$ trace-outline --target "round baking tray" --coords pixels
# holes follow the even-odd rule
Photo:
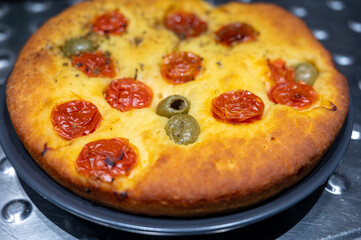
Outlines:
[[[213,216],[202,218],[193,218],[189,219],[152,217],[129,214],[121,212],[95,204],[76,195],[55,182],[36,164],[23,146],[16,133],[10,120],[5,101],[5,86],[1,88],[0,108],[0,141],[5,153],[18,174],[28,185],[45,198],[59,207],[75,215],[90,221],[109,227],[126,231],[140,233],[156,235],[191,235],[221,232],[247,226],[271,217],[291,207],[308,196],[324,183],[336,168],[343,157],[348,147],[353,126],[353,111],[351,103],[347,118],[338,136],[320,163],[307,177],[297,184],[265,202],[250,209],[236,212],[230,214]]]

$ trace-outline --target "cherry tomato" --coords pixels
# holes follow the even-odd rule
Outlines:
[[[215,40],[218,42],[228,46],[233,46],[240,43],[245,42],[249,42],[254,41],[257,39],[258,33],[249,25],[245,23],[241,23],[237,22],[236,23],[232,23],[224,26],[219,29],[216,33]]]
[[[84,73],[89,77],[104,77],[111,78],[115,76],[115,66],[112,60],[107,55],[102,52],[98,51],[94,52],[87,53],[85,52],[77,55],[72,56],[72,65],[77,68]]]
[[[173,84],[181,84],[190,81],[194,80],[201,70],[202,68],[202,58],[192,53],[188,52],[175,52],[163,57],[163,60],[161,68],[161,72],[164,79]]]
[[[54,108],[51,113],[51,120],[54,128],[57,133],[62,137],[67,140],[87,135],[95,131],[100,124],[102,117],[100,113],[95,105],[91,103],[86,101],[75,100],[73,101],[67,102],[59,105]]]
[[[318,97],[317,93],[312,87],[307,84],[303,82],[284,82],[276,85],[269,91],[269,96],[270,100],[276,103],[289,106],[295,109],[301,110],[307,108],[317,101]]]
[[[166,28],[172,31],[176,34],[177,34],[180,39],[185,39],[193,37],[196,37],[200,35],[207,30],[208,27],[206,22],[203,21],[194,14],[193,13],[183,12],[174,12],[176,13],[171,13],[166,16],[164,20],[164,21]]]
[[[295,81],[295,77],[294,70],[291,68],[286,66],[286,62],[280,59],[277,59],[273,61],[267,60],[268,66],[271,72],[271,76],[273,80],[276,84],[286,82],[293,82]]]
[[[246,90],[231,90],[233,91],[226,92],[217,97],[212,100],[212,113],[214,117],[218,120],[225,122],[234,124],[247,123],[251,123],[261,119],[263,114],[264,108],[264,104],[261,98],[250,92]]]
[[[123,34],[126,30],[128,25],[128,19],[122,14],[117,11],[113,11],[104,14],[96,18],[93,22],[92,28],[94,32],[96,32],[99,34],[104,35],[111,34],[115,35],[119,35]]]
[[[105,93],[105,97],[107,101],[113,108],[117,109],[122,112],[129,111],[133,109],[138,109],[142,108],[149,107],[152,101],[153,95],[152,89],[143,83],[137,80],[130,78],[122,78],[124,79],[119,79],[112,82],[107,88]]]
[[[78,156],[76,160],[76,168],[79,174],[90,176],[98,178],[102,181],[107,182],[112,182],[115,177],[126,174],[133,167],[137,161],[137,154],[130,145],[128,140],[123,138],[113,138],[111,139],[103,139],[88,143],[84,146],[82,150]]]

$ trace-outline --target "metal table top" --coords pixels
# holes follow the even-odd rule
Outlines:
[[[315,36],[332,54],[337,67],[348,79],[354,110],[354,124],[350,144],[347,152],[341,163],[326,184],[295,206],[271,218],[250,226],[228,232],[202,236],[186,237],[190,239],[217,239],[221,238],[270,239],[361,239],[361,96],[361,16],[359,12],[361,8],[361,1],[322,0],[318,1],[306,0],[266,0],[262,2],[273,2],[282,6],[304,20],[313,32]],[[55,206],[41,196],[20,180],[0,147],[0,239],[121,239],[157,239],[180,238],[178,237],[160,237],[135,234],[112,229],[92,223],[77,217]],[[0,84],[2,88],[19,52],[31,34],[35,32],[44,21],[79,0],[26,0],[22,1],[2,0],[0,4]],[[211,3],[217,4],[225,1],[212,0]],[[244,0],[241,2],[254,2],[251,0]]]

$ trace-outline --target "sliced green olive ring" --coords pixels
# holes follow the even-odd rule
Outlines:
[[[91,41],[86,39],[80,38],[76,39],[71,39],[65,42],[65,43],[62,49],[63,54],[67,57],[70,57],[74,55],[78,54],[82,52],[90,52],[96,50],[97,46]]]
[[[187,114],[190,108],[190,103],[185,97],[178,95],[171,95],[173,96],[169,96],[161,101],[158,105],[156,111],[158,115],[170,118],[171,117],[178,114]]]
[[[170,139],[174,141],[175,143],[185,145],[193,143],[197,140],[200,133],[200,128],[197,122],[191,115],[183,114],[178,114],[170,118],[166,126],[166,132]]]
[[[313,85],[318,76],[318,72],[315,67],[311,64],[306,62],[303,62],[298,64],[294,67],[295,71],[295,81],[298,82],[302,81],[310,85],[311,86]]]

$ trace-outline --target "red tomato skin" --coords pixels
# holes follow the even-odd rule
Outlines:
[[[89,77],[101,77],[112,78],[116,76],[114,61],[113,63],[112,59],[102,52],[101,51],[98,51],[94,52],[86,53],[81,53],[77,55],[72,56],[72,66],[77,68]]]
[[[93,177],[99,179],[104,182],[111,182],[117,177],[122,175],[126,175],[136,163],[138,158],[136,152],[129,143],[128,139],[122,138],[114,138],[110,139],[103,139],[88,143],[83,147],[76,160],[76,169],[79,174]]]
[[[271,78],[276,84],[286,82],[294,82],[295,80],[294,70],[286,65],[286,62],[280,59],[278,59],[271,61],[268,58],[267,63],[271,74]]]
[[[124,78],[122,79],[114,80],[107,88],[105,92],[105,97],[110,106],[122,112],[129,111],[135,109],[145,108],[150,106],[153,98],[153,93],[152,89],[140,81],[130,78]]]
[[[128,19],[122,14],[117,11],[113,11],[104,14],[98,17],[93,21],[92,30],[97,33],[101,35],[106,35],[110,34],[115,35],[122,35],[126,30],[129,23]]]
[[[231,23],[227,25],[222,26],[221,28],[217,30],[215,34],[215,38],[216,42],[220,43],[227,46],[234,46],[240,43],[256,41],[258,34],[251,25],[244,23],[237,22],[235,23]]]
[[[196,14],[185,12],[175,12],[167,15],[164,20],[165,27],[170,30],[177,34],[180,39],[186,39],[196,37],[207,31],[208,27],[207,23],[202,20],[195,15]]]
[[[95,105],[91,103],[86,101],[75,100],[73,101],[67,102],[59,105],[54,108],[51,113],[51,119],[54,129],[57,133],[59,135],[66,140],[70,140],[74,138],[85,136],[95,131],[99,127],[102,117],[99,111]]]
[[[222,94],[212,100],[212,115],[218,120],[223,122],[235,124],[252,123],[256,121],[261,119],[264,111],[264,104],[261,98],[250,92],[246,90],[239,89],[237,90],[233,90]]]
[[[190,52],[176,52],[167,55],[163,57],[163,61],[161,67],[161,73],[164,79],[168,82],[172,84],[182,84],[191,81],[195,80],[195,79],[202,70],[202,58]]]
[[[306,109],[316,102],[318,98],[317,92],[309,85],[303,82],[284,82],[275,85],[268,93],[269,99],[275,103],[289,106],[295,109],[300,110]]]

